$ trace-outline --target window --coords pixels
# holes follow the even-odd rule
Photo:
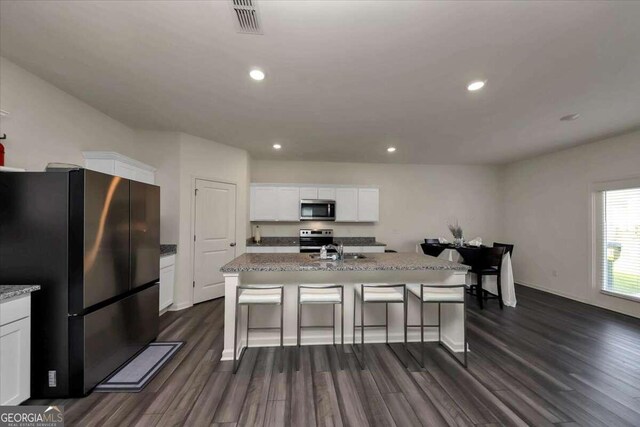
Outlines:
[[[640,188],[635,181],[636,186],[624,188],[619,183],[611,189],[599,192],[598,223],[598,231],[600,235],[597,240],[598,268],[598,278],[601,292],[640,300]]]

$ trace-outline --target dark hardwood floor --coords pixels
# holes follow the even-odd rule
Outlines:
[[[300,358],[300,371],[295,371],[295,351],[287,349],[283,374],[279,372],[279,352],[272,348],[249,349],[237,375],[232,375],[230,362],[219,362],[223,344],[223,300],[200,304],[190,309],[162,315],[160,340],[186,340],[186,345],[144,391],[138,394],[94,393],[83,399],[53,402],[65,406],[67,425],[147,426],[164,425],[279,425],[302,426],[327,425],[428,426],[451,425],[553,425],[640,426],[640,320],[620,315],[542,292],[518,286],[518,308],[500,311],[494,300],[481,312],[471,300],[468,317],[470,338],[469,369],[465,370],[437,345],[429,345],[427,370],[421,370],[414,364],[406,370],[384,345],[372,345],[367,369],[360,370],[353,355],[348,353],[342,360],[332,346],[303,347]],[[48,404],[52,401],[34,401],[30,404]]]

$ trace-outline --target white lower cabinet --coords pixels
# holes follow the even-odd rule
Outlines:
[[[247,253],[300,253],[299,246],[247,246]]]
[[[27,294],[4,301],[0,303],[0,405],[17,405],[30,398],[30,317],[31,297]]]
[[[385,251],[385,246],[344,246],[344,252],[347,253],[384,253]]]
[[[299,253],[299,247],[297,246],[284,247],[282,246],[247,246],[247,253]],[[344,253],[385,253],[385,246],[344,246]]]
[[[176,255],[168,255],[160,258],[160,274],[159,297],[159,310],[161,311],[173,304],[175,276],[175,263]]]

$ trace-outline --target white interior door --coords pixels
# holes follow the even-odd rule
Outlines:
[[[235,229],[236,197],[236,186],[232,184],[222,183],[198,179],[196,181],[194,231],[194,303],[224,296],[224,278],[219,268],[236,257]]]

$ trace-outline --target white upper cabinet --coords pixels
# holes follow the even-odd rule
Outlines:
[[[277,221],[300,221],[300,189],[297,187],[278,187],[278,210]]]
[[[336,222],[358,222],[358,188],[336,188],[336,199],[335,197],[336,205]]]
[[[379,189],[375,188],[358,188],[358,221],[363,222],[377,222],[379,219]]]
[[[252,184],[250,194],[250,221],[279,221],[296,222],[300,221],[300,200],[314,199],[327,200],[336,200],[336,222],[375,222],[379,220],[379,189],[366,187],[329,187],[305,185],[300,187],[287,185],[271,184]]]
[[[266,187],[252,186],[250,196],[250,221],[278,221],[278,187]]]
[[[300,200],[313,200],[317,199],[324,200],[335,200],[336,196],[336,188],[320,187],[300,187]]]
[[[314,187],[301,187],[300,190],[300,200],[310,200],[319,199],[318,193],[319,194],[318,188]]]
[[[253,186],[252,185],[250,197],[250,221],[299,221],[300,215],[300,192],[298,187]]]
[[[319,188],[317,189],[318,193],[318,199],[325,200],[335,200],[336,196],[336,189],[334,188]]]
[[[151,184],[155,184],[155,168],[151,166],[125,156],[115,152],[95,151],[84,151],[83,155],[85,159],[85,168],[91,170],[121,177],[132,180]]]

